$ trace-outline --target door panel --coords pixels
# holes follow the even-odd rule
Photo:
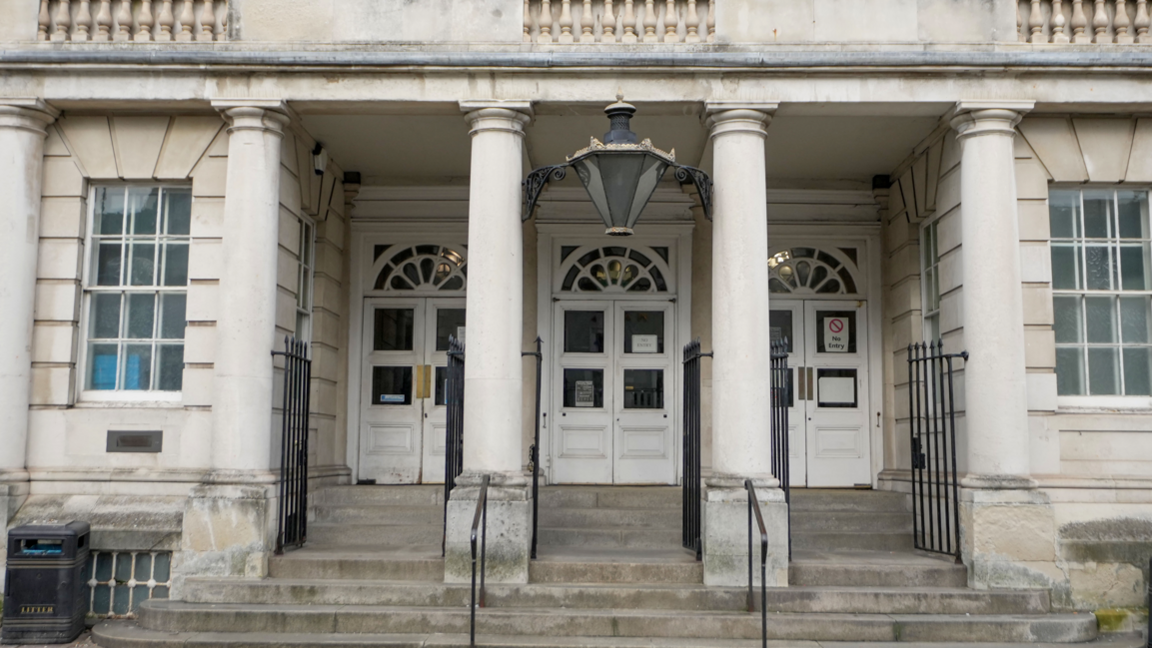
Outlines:
[[[421,476],[422,438],[422,399],[417,398],[418,381],[417,369],[423,362],[425,310],[422,300],[370,300],[365,301],[364,341],[365,354],[363,362],[361,409],[361,442],[359,479],[375,479],[379,483],[418,483]]]
[[[558,341],[553,379],[553,401],[558,415],[554,417],[552,430],[553,478],[556,483],[612,483],[613,446],[612,401],[614,376],[609,343],[611,338],[613,311],[610,302],[573,301],[557,303],[553,338]]]
[[[464,341],[466,329],[465,298],[427,298],[425,307],[427,327],[425,338],[424,359],[429,385],[423,395],[423,483],[444,483],[446,443],[446,401],[447,353],[450,335]]]
[[[871,482],[869,459],[867,361],[867,316],[865,303],[854,301],[806,301],[805,306],[805,353],[810,375],[808,399],[806,403],[807,479],[809,487],[838,487]]]
[[[789,342],[789,355],[788,359],[791,401],[788,413],[789,429],[789,485],[801,487],[806,486],[806,429],[805,424],[807,417],[805,406],[806,391],[804,382],[804,313],[803,302],[778,299],[772,299],[770,306],[770,335],[772,340],[787,338]]]
[[[675,484],[675,457],[670,392],[674,391],[672,328],[673,312],[671,304],[647,302],[615,302],[614,332],[615,390],[614,396],[615,444],[613,479],[616,484]]]

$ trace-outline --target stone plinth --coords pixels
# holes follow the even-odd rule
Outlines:
[[[492,473],[488,491],[486,560],[486,583],[527,583],[530,554],[532,514],[532,497],[530,484],[525,475],[520,473]],[[472,575],[470,532],[480,492],[481,473],[466,472],[457,479],[457,485],[452,491],[448,505],[445,568],[445,582],[470,582]],[[477,554],[479,558],[481,537],[478,533]],[[479,566],[476,577],[479,581]]]
[[[961,492],[961,543],[964,561],[969,567],[969,585],[976,589],[1049,589],[1065,582],[1065,576],[1056,564],[1054,508],[1045,494],[1033,488],[965,488]]]
[[[173,598],[179,598],[184,578],[188,576],[227,576],[261,578],[266,576],[269,556],[275,548],[278,498],[275,484],[202,484],[190,490],[185,510],[180,551],[174,562]]]
[[[749,553],[748,536],[748,496],[741,479],[708,479],[702,494],[704,584],[710,586],[747,586]],[[756,491],[768,536],[767,587],[786,587],[788,583],[788,512],[783,491],[774,485],[757,485]],[[753,582],[760,583],[760,535],[758,526],[753,516]]]

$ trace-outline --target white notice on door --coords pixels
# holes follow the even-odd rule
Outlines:
[[[658,353],[658,335],[632,335],[632,353]]]
[[[575,407],[595,407],[594,390],[594,383],[590,380],[580,380],[575,382]]]
[[[829,353],[847,353],[849,348],[850,324],[848,318],[836,317],[828,317],[823,319],[824,327],[824,347],[823,351]]]

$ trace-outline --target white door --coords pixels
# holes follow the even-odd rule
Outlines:
[[[673,369],[673,306],[665,302],[599,301],[564,301],[557,303],[555,316],[554,411],[558,412],[552,427],[553,480],[558,483],[631,484],[674,484],[676,479],[673,425],[675,375]]]
[[[442,384],[446,362],[447,336],[463,328],[464,299],[367,299],[365,304],[363,373],[362,377],[360,454],[359,479],[385,483],[419,483],[442,482],[444,473],[444,389]]]
[[[847,487],[871,482],[869,459],[867,329],[866,303],[859,301],[826,301],[808,300],[801,303],[775,299],[772,304],[772,335],[784,334],[790,324],[792,345],[789,360],[790,369],[796,377],[793,406],[789,412],[791,463],[791,484],[795,486],[822,487]]]

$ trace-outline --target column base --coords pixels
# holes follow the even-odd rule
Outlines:
[[[532,496],[530,482],[524,473],[491,473],[488,491],[485,583],[528,583],[532,522]],[[482,473],[467,471],[458,477],[448,503],[445,567],[445,583],[466,583],[472,580],[472,567],[470,535],[479,495]],[[480,543],[482,536],[478,532],[477,556],[479,561]],[[479,581],[479,562],[477,562],[477,577]]]
[[[262,578],[268,574],[268,558],[275,549],[278,498],[275,485],[201,484],[190,491],[185,509],[180,551],[173,563],[173,598],[179,598],[184,579],[187,575]]]
[[[704,584],[708,586],[747,586],[749,554],[748,537],[748,495],[743,485],[745,479],[728,475],[707,478],[702,495],[702,533],[704,576]],[[768,477],[753,480],[768,536],[768,554],[766,564],[766,585],[772,587],[786,587],[788,583],[788,543],[789,537],[787,504],[777,480]],[[753,583],[760,584],[760,538],[759,529],[753,516]]]
[[[1056,564],[1054,509],[1047,495],[1033,488],[1010,488],[1007,484],[1035,482],[1025,478],[976,475],[962,480],[961,503],[961,536],[962,556],[969,569],[969,586],[975,589],[1050,589],[1063,586],[1066,577]],[[988,488],[976,488],[972,484],[989,484]]]

